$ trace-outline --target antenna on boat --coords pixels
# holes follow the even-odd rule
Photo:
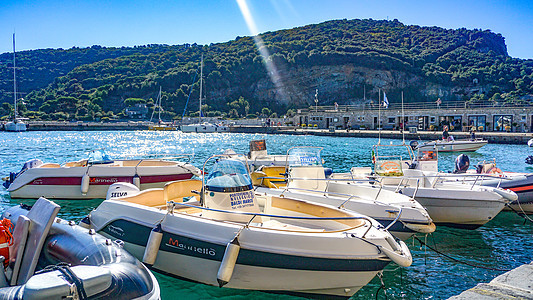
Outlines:
[[[401,92],[402,108],[402,144],[405,145],[405,121],[404,108],[404,104],[403,91]]]

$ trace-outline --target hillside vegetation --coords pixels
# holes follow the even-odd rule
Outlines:
[[[96,46],[86,48],[34,50],[17,53],[17,80],[25,100],[20,109],[23,115],[39,119],[92,120],[96,118],[124,117],[124,108],[145,102],[151,109],[161,85],[165,119],[180,118],[189,97],[186,115],[194,116],[198,109],[200,58],[204,54],[205,110],[208,116],[238,117],[277,114],[284,114],[288,109],[309,106],[314,100],[315,89],[319,89],[319,104],[360,104],[366,99],[377,98],[378,89],[386,91],[390,101],[399,101],[399,92],[404,91],[406,101],[461,100],[479,102],[515,103],[533,98],[533,60],[523,60],[509,57],[503,37],[490,31],[460,29],[454,30],[435,27],[407,26],[397,21],[355,20],[336,20],[313,25],[261,34],[268,55],[266,59],[276,70],[267,69],[252,37],[240,37],[230,42],[207,45],[152,45],[130,48],[107,48]],[[11,53],[0,54],[0,103],[12,101]],[[0,115],[7,116],[12,108],[7,102],[0,109]]]

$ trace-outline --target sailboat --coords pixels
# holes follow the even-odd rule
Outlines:
[[[13,34],[13,67],[14,89],[14,113],[13,120],[6,123],[5,125],[5,129],[6,131],[17,132],[27,131],[27,126],[23,121],[22,119],[17,117],[17,99],[16,76],[16,68],[15,61],[16,63],[15,56],[16,58],[15,43],[15,34]]]
[[[201,66],[200,85],[199,108],[199,123],[185,125],[181,125],[181,132],[194,132],[198,133],[215,132],[228,132],[228,127],[222,125],[214,124],[207,122],[202,122],[202,100],[203,92],[202,94],[203,88],[203,54],[201,57]]]
[[[168,124],[162,121],[161,118],[161,112],[163,109],[161,104],[162,92],[161,85],[158,96],[151,117],[150,121],[151,123],[157,108],[158,112],[158,120],[157,124],[151,125],[149,126],[149,130],[161,131],[176,130],[176,127],[172,126],[172,124]]]

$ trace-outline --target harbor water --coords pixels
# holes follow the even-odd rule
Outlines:
[[[68,132],[53,131],[45,132],[34,131],[18,133],[0,132],[0,176],[7,176],[10,172],[19,171],[25,161],[36,158],[46,162],[61,163],[85,158],[88,151],[103,148],[113,158],[137,157],[155,154],[193,154],[192,163],[201,169],[203,163],[210,155],[222,153],[225,149],[232,149],[238,153],[247,154],[250,140],[266,138],[269,154],[284,154],[291,146],[320,146],[324,148],[322,154],[326,166],[337,172],[345,172],[354,166],[371,166],[371,147],[378,142],[378,138],[365,138],[219,133],[209,134],[186,134],[179,132],[134,131]],[[393,263],[386,268],[383,275],[385,290],[381,288],[381,281],[377,277],[355,295],[353,299],[376,299],[385,299],[385,292],[388,299],[444,299],[457,294],[482,282],[486,282],[503,273],[533,260],[533,224],[512,212],[502,212],[496,218],[477,230],[467,230],[438,227],[434,234],[418,238],[443,254],[437,253],[421,245],[418,241],[411,239],[407,242],[413,254],[413,265],[408,268],[399,268]],[[163,299],[211,299],[215,298],[232,299],[262,299],[267,298],[300,299],[296,296],[268,294],[256,291],[233,290],[194,283],[155,273],[161,287]],[[524,163],[524,159],[533,152],[527,145],[506,145],[488,144],[476,152],[468,154],[471,164],[495,159],[498,167],[504,171],[533,172],[533,168]],[[103,200],[59,200],[55,201],[62,207],[59,216],[65,219],[79,221]],[[439,159],[439,170],[452,171],[457,153],[441,153]],[[32,204],[34,200],[11,200],[5,189],[0,188],[1,209],[22,203]],[[380,139],[382,144],[399,144],[401,140]]]

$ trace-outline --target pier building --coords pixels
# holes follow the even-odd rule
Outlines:
[[[468,131],[473,128],[478,132],[533,132],[533,106],[527,104],[519,105],[502,105],[476,104],[460,101],[441,103],[405,103],[402,107],[401,103],[391,103],[388,107],[380,106],[376,104],[367,104],[358,106],[352,105],[314,106],[307,109],[299,109],[293,120],[294,124],[301,127],[309,127],[321,129],[329,128],[340,129],[377,129],[381,128],[387,130],[414,129],[428,131],[442,130],[445,125],[453,131]]]

